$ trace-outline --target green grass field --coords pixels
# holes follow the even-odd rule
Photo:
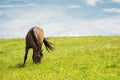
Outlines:
[[[101,36],[97,37],[63,37],[49,38],[49,42],[50,41],[54,43],[55,50],[49,54],[46,50],[44,46],[44,56],[41,64],[33,64],[32,59],[32,48],[29,52],[27,61],[25,67],[21,67],[22,63],[23,65],[23,61],[25,50],[25,40],[23,39],[1,39],[0,42],[0,80],[120,80],[120,39],[119,35],[118,37],[112,36],[114,37],[103,37]]]

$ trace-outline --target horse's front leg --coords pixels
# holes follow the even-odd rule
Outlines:
[[[37,50],[33,49],[33,53],[32,58],[34,63],[36,63],[36,60]]]
[[[29,48],[26,46],[25,52],[26,51],[24,58],[24,64],[22,65],[25,65],[27,58]]]

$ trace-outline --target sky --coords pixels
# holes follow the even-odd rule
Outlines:
[[[60,36],[120,36],[120,0],[0,0],[0,38],[24,38],[31,27],[38,26],[44,29],[45,37]]]

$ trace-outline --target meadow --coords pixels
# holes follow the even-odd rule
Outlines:
[[[23,39],[0,39],[0,80],[119,80],[120,78],[120,37],[118,36],[92,36],[90,37],[86,36],[82,37],[55,37],[49,38],[49,42],[50,40],[53,44],[54,43],[55,50],[49,54],[46,50],[44,46],[43,45],[43,50],[44,56],[41,63],[36,65],[36,64],[33,63],[32,58],[32,48],[29,52],[27,61],[25,67],[22,67],[25,51],[25,40]]]

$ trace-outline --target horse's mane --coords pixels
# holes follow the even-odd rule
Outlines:
[[[34,41],[36,46],[37,46],[38,50],[41,51],[40,45],[36,37],[36,35],[34,29],[36,27],[33,27],[31,31],[32,37]]]

